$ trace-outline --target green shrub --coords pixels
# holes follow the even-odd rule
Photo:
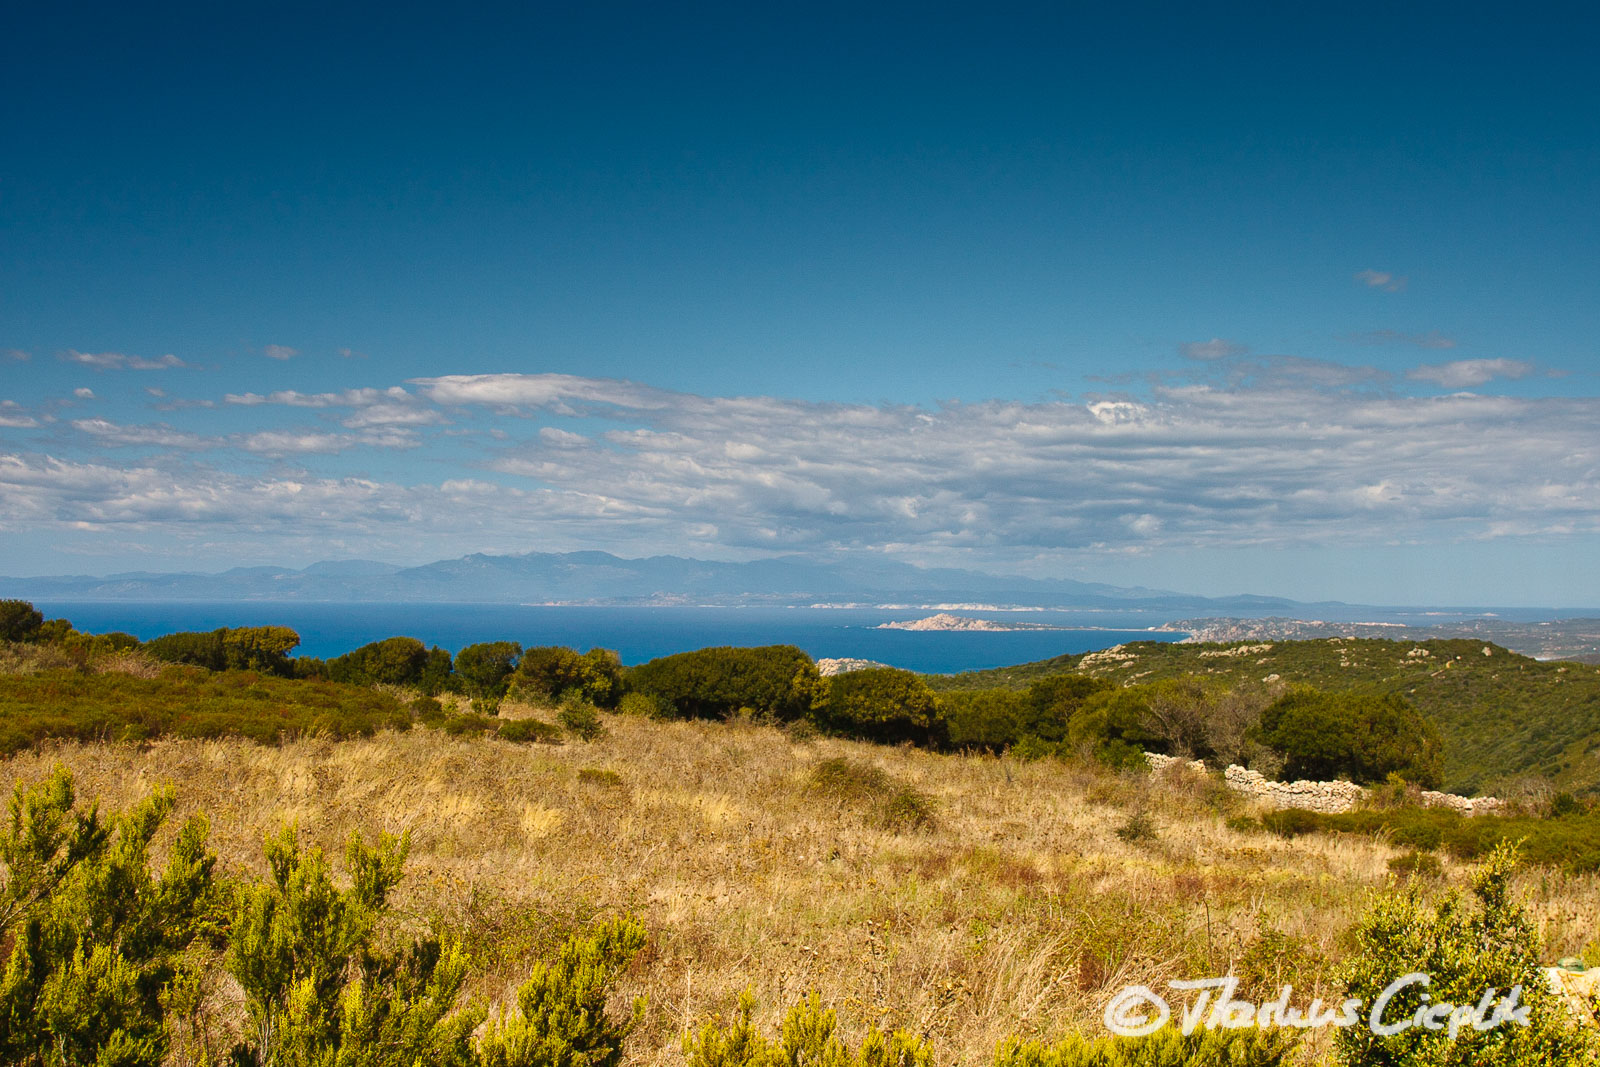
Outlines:
[[[932,798],[873,764],[842,757],[832,757],[821,761],[813,767],[807,778],[806,791],[834,803],[850,805],[878,826],[895,832],[929,829],[935,825],[937,812]]]
[[[617,705],[617,713],[656,719],[667,717],[670,711],[656,698],[648,694],[637,692],[628,692],[623,695]]]
[[[761,1034],[751,1022],[755,1004],[748,990],[741,995],[734,1019],[723,1028],[707,1022],[697,1034],[686,1035],[683,1048],[688,1067],[933,1067],[934,1055],[925,1039],[904,1031],[882,1032],[873,1027],[856,1049],[850,1049],[837,1034],[836,1012],[823,1009],[819,995],[814,991],[788,1011],[781,1027],[781,1035],[775,1043]]]
[[[1483,1032],[1458,1021],[1457,1032],[1412,1025],[1395,1035],[1380,1035],[1366,1024],[1339,1028],[1333,1037],[1336,1061],[1354,1067],[1382,1064],[1397,1067],[1561,1067],[1594,1062],[1600,1051],[1595,1033],[1582,1030],[1547,984],[1539,965],[1541,946],[1530,915],[1510,887],[1516,864],[1515,850],[1508,846],[1497,848],[1475,874],[1470,904],[1454,891],[1430,905],[1416,879],[1401,890],[1378,898],[1354,931],[1354,948],[1337,975],[1347,998],[1359,998],[1370,1013],[1380,993],[1403,976],[1425,974],[1430,982],[1403,987],[1387,1006],[1380,1021],[1391,1023],[1412,1017],[1425,1004],[1477,1007],[1491,988],[1502,998],[1515,988],[1527,1013],[1528,1026],[1505,1022]]]
[[[587,701],[601,707],[613,707],[622,696],[622,670],[617,652],[601,648],[593,648],[582,654],[563,646],[540,646],[525,650],[510,685],[535,701],[553,702],[567,692],[576,691]]]
[[[72,778],[61,768],[35,788],[14,787],[6,822],[0,829],[0,940],[4,945],[0,984],[0,1061],[22,1067],[92,1064],[156,1067],[165,1060],[170,1037],[165,998],[171,989],[194,980],[185,952],[210,923],[216,899],[205,819],[193,816],[180,828],[159,877],[150,870],[150,844],[174,806],[171,790],[159,792],[105,825],[95,807],[76,809]]]
[[[886,743],[911,741],[927,746],[942,736],[943,726],[938,700],[920,677],[912,672],[890,668],[873,668],[839,674],[828,681],[826,699],[816,714],[823,725],[839,734]]]
[[[142,646],[148,655],[165,662],[203,667],[210,670],[250,670],[290,677],[296,672],[287,655],[300,643],[299,635],[291,628],[279,626],[258,627],[222,628],[208,632],[180,632],[156,637]]]
[[[480,734],[488,732],[496,732],[496,721],[490,717],[473,712],[446,717],[438,727],[445,733],[452,736],[460,736],[470,734]]]
[[[1271,833],[1290,839],[1324,829],[1325,821],[1318,813],[1303,809],[1288,808],[1264,813],[1260,820],[1262,826]]]
[[[657,698],[679,718],[727,718],[747,707],[786,722],[811,714],[827,697],[827,687],[809,656],[795,646],[780,645],[749,648],[715,647],[658,658],[629,670],[626,680],[632,689]]]
[[[1430,852],[1413,850],[1389,859],[1387,866],[1391,873],[1401,878],[1439,879],[1443,876],[1442,864],[1436,855]]]
[[[557,722],[570,734],[586,742],[590,742],[603,738],[607,732],[601,720],[599,712],[595,705],[583,697],[579,691],[573,690],[564,695],[556,715]]]
[[[91,740],[137,740],[169,735],[184,737],[242,736],[272,744],[285,737],[316,733],[336,737],[369,735],[382,728],[409,728],[411,715],[388,693],[329,682],[286,679],[239,671],[211,672],[174,666],[153,679],[118,673],[92,675],[57,669],[26,675],[0,675],[0,752],[14,752],[48,738]]]
[[[526,719],[501,721],[498,728],[498,736],[508,741],[522,743],[562,744],[563,731],[559,726],[532,718]]]
[[[437,648],[430,651],[422,642],[414,638],[397,636],[370,643],[326,662],[327,676],[336,681],[360,685],[382,684],[415,687],[429,693],[436,693],[450,673],[450,653]]]
[[[1436,786],[1441,778],[1441,746],[1437,730],[1411,705],[1398,695],[1364,691],[1326,693],[1300,686],[1268,706],[1262,714],[1254,737],[1284,756],[1283,779],[1327,780],[1342,776],[1359,783],[1383,782],[1393,776],[1427,787]]]
[[[270,879],[243,888],[235,904],[227,964],[242,989],[251,1024],[231,1055],[233,1063],[295,1067],[341,1063],[401,1067],[421,1062],[467,1066],[471,1063],[470,1035],[483,1017],[481,1010],[455,1008],[466,975],[466,955],[454,944],[424,939],[392,954],[379,949],[376,934],[390,894],[401,878],[410,838],[382,835],[373,847],[352,836],[345,851],[351,886],[336,888],[321,849],[302,850],[292,827],[265,842]]]
[[[454,672],[463,691],[476,699],[497,700],[506,694],[511,676],[517,667],[522,651],[520,644],[508,640],[471,644],[461,649],[454,658]]]
[[[43,615],[29,602],[21,600],[0,600],[0,641],[25,642],[36,640],[44,621]]]
[[[477,1050],[480,1067],[615,1067],[622,1059],[623,1041],[644,1016],[644,998],[635,999],[630,1018],[618,1021],[605,1012],[611,985],[646,944],[646,930],[633,919],[619,919],[602,924],[587,935],[569,938],[555,961],[538,963],[517,993],[517,1011],[491,1020]]]
[[[1002,1044],[995,1055],[995,1067],[1280,1067],[1292,1063],[1297,1038],[1280,1030],[1198,1030],[1185,1037],[1175,1023],[1148,1036],[1137,1038],[1113,1037],[1089,1038],[1073,1037],[1053,1046],[1013,1039]]]

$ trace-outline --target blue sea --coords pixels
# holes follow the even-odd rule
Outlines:
[[[1064,629],[991,632],[929,632],[876,629],[881,622],[927,617],[934,609],[521,606],[505,604],[239,602],[35,602],[50,617],[66,617],[82,632],[125,631],[143,639],[182,630],[209,630],[224,626],[283,625],[294,628],[303,638],[296,654],[328,658],[387,636],[406,635],[456,652],[469,643],[513,639],[524,646],[563,645],[584,649],[597,646],[614,649],[629,666],[663,655],[717,645],[795,644],[814,657],[862,658],[924,673],[947,673],[1009,665],[1104,648],[1132,640],[1179,640],[1185,634],[1144,630],[1162,621],[1129,612],[1103,613],[1055,611],[999,612],[963,609],[955,614],[1013,622],[1046,623]]]

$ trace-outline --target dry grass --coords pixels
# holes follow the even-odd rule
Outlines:
[[[885,748],[834,740],[797,742],[779,730],[746,724],[662,723],[610,715],[606,740],[551,748],[421,730],[342,742],[305,740],[274,748],[233,741],[166,741],[140,746],[66,744],[6,760],[7,779],[38,780],[58,761],[75,773],[81,795],[122,807],[164,781],[177,785],[180,811],[206,811],[223,869],[262,874],[261,837],[292,819],[305,837],[337,854],[349,832],[412,831],[414,848],[396,908],[405,923],[437,916],[465,931],[483,965],[474,992],[502,1000],[536,954],[572,927],[603,913],[634,912],[652,929],[652,942],[619,993],[650,995],[648,1018],[629,1046],[632,1064],[679,1064],[682,1032],[712,1012],[729,1013],[741,988],[753,988],[772,1027],[781,1009],[817,987],[855,1035],[873,1022],[929,1034],[945,1062],[987,1063],[1001,1037],[1097,1029],[1107,994],[1127,984],[1235,972],[1263,988],[1292,980],[1298,1001],[1326,995],[1325,968],[1370,891],[1384,885],[1394,850],[1368,840],[1313,836],[1290,841],[1229,831],[1222,818],[1229,801],[1213,783],[1184,776],[1120,778],[1088,767]],[[828,758],[845,758],[932,799],[933,828],[894,827],[864,806],[814,788],[812,769]],[[1554,934],[1553,954],[1577,953],[1600,926],[1595,879],[1535,878],[1536,909]],[[1153,840],[1122,841],[1115,831],[1143,810],[1156,828]]]

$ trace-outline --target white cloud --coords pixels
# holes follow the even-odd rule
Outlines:
[[[123,426],[101,418],[72,420],[72,427],[106,445],[121,447],[153,447],[201,450],[215,447],[215,441],[195,434],[179,431],[165,425],[143,426]]]
[[[30,353],[15,348],[11,348],[0,351],[0,356],[10,361],[23,362],[29,361],[31,357]]]
[[[92,390],[86,387],[80,387],[73,390],[73,396],[78,399],[82,400],[93,399],[95,395]]]
[[[1468,388],[1482,385],[1494,379],[1520,379],[1533,373],[1536,369],[1533,364],[1523,361],[1502,358],[1462,360],[1444,363],[1419,366],[1408,372],[1407,377],[1413,380],[1430,382],[1448,388]]]
[[[1354,275],[1355,280],[1371,288],[1381,289],[1390,292],[1400,292],[1405,288],[1408,282],[1407,278],[1388,272],[1374,270],[1369,268],[1358,272]]]
[[[438,485],[329,478],[255,480],[178,459],[147,469],[129,489],[94,464],[12,456],[12,483],[0,479],[0,513],[37,514],[40,522],[149,522],[235,538],[231,523],[248,523],[265,538],[306,536],[295,523],[348,526],[357,540],[399,521],[416,524],[411,556],[545,545],[720,554],[863,549],[980,566],[1066,555],[1236,546],[1436,542],[1504,536],[1560,536],[1600,531],[1600,399],[1464,394],[1419,397],[1351,387],[1371,379],[1372,369],[1277,357],[1252,364],[1248,377],[1225,384],[1188,384],[1079,402],[949,404],[941,407],[812,403],[773,397],[708,397],[601,379],[503,375],[418,380],[417,390],[453,406],[570,412],[559,427],[510,422],[517,440],[422,437],[407,420],[423,406],[404,389],[233,396],[230,403],[375,412],[374,423],[357,428],[246,429],[205,443],[271,457],[327,456],[357,448],[436,448],[416,470],[440,470]],[[191,447],[180,431],[79,419],[74,428],[101,442]],[[493,448],[464,468],[460,448]]]
[[[0,428],[33,428],[38,426],[39,422],[14,401],[8,399],[0,402]]]
[[[449,406],[486,406],[503,412],[529,408],[549,410],[565,414],[575,412],[574,403],[642,410],[658,410],[675,402],[675,394],[624,380],[587,378],[561,374],[503,374],[455,375],[436,378],[411,379],[408,383],[418,386],[424,396],[436,403]]]
[[[1249,347],[1240,343],[1219,338],[1213,338],[1209,341],[1184,343],[1179,346],[1179,352],[1186,358],[1199,361],[1210,361],[1244,355],[1249,352]]]
[[[267,344],[262,351],[265,356],[275,360],[286,361],[299,354],[299,350],[288,346],[276,344]]]
[[[1456,348],[1459,343],[1454,339],[1443,335],[1436,331],[1430,331],[1424,334],[1408,334],[1386,329],[1348,336],[1344,339],[1360,344],[1378,345],[1397,344],[1409,345],[1425,349],[1444,350]]]
[[[159,370],[188,367],[186,363],[171,353],[154,359],[111,352],[87,353],[69,349],[58,357],[64,361],[103,370],[118,369],[145,370]]]

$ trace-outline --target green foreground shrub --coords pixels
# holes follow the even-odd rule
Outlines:
[[[741,995],[734,1019],[723,1028],[708,1022],[698,1034],[686,1035],[683,1048],[688,1067],[901,1067],[933,1067],[933,1051],[924,1038],[899,1030],[886,1034],[873,1027],[857,1048],[851,1049],[837,1035],[836,1012],[823,1009],[819,995],[814,991],[790,1009],[783,1020],[778,1041],[767,1040],[751,1023],[755,1002],[748,990]]]
[[[28,1067],[81,1064],[157,1067],[169,1050],[168,1003],[174,991],[193,983],[195,975],[184,953],[209,925],[216,901],[205,819],[193,816],[180,828],[159,876],[149,866],[150,843],[172,810],[173,794],[163,790],[105,824],[94,806],[76,811],[71,777],[61,768],[34,789],[15,786],[0,839],[0,941],[5,945],[0,983],[0,1062]]]
[[[744,708],[788,722],[811,714],[826,698],[827,686],[810,657],[798,647],[784,645],[748,648],[714,647],[657,658],[631,669],[625,678],[630,688],[655,698],[679,718],[729,718]]]
[[[1280,1030],[1199,1030],[1186,1036],[1174,1025],[1142,1038],[1103,1037],[1095,1038],[1073,1037],[1054,1045],[1012,1040],[1003,1044],[995,1056],[995,1067],[1277,1067],[1291,1063],[1297,1038]]]
[[[1440,1026],[1411,1025],[1395,1035],[1378,1035],[1366,1024],[1339,1028],[1334,1043],[1337,1062],[1353,1067],[1568,1067],[1600,1060],[1600,1042],[1593,1031],[1580,1028],[1544,978],[1539,965],[1542,946],[1524,904],[1512,894],[1510,882],[1517,863],[1514,847],[1500,846],[1473,876],[1471,903],[1453,891],[1431,906],[1416,879],[1399,892],[1379,897],[1355,930],[1354,949],[1338,975],[1347,997],[1360,998],[1367,1013],[1387,987],[1408,974],[1427,975],[1429,982],[1407,985],[1388,1003],[1380,1023],[1403,1022],[1428,1005],[1452,1004],[1469,1013],[1488,999],[1507,997],[1514,988],[1527,1012],[1527,1026],[1509,1021],[1482,1031],[1463,1018],[1439,1019]]]

